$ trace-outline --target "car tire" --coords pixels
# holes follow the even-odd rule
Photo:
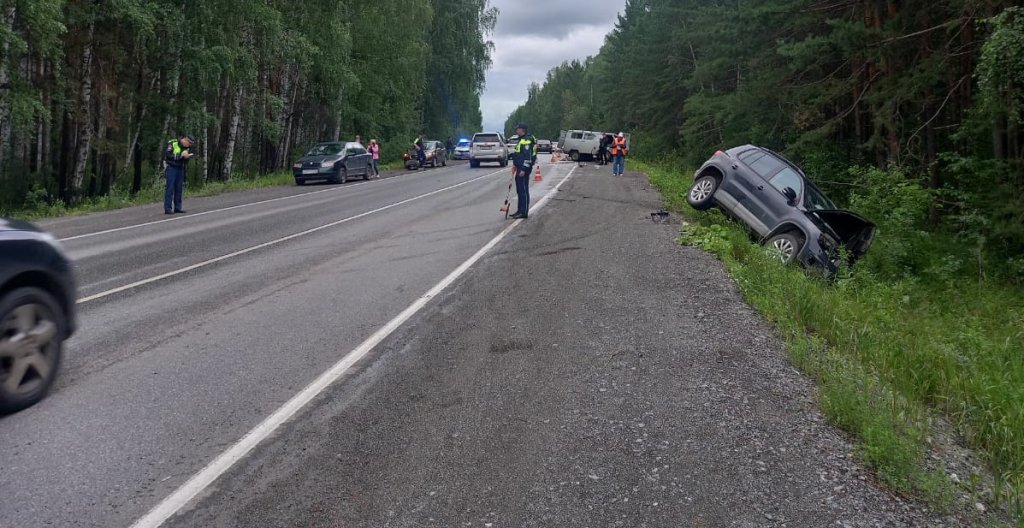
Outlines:
[[[348,177],[347,170],[344,166],[338,170],[337,183],[340,184],[344,184],[348,181]]]
[[[574,162],[579,162],[580,156],[578,151],[574,150],[573,150],[569,152],[570,159]]]
[[[364,169],[363,180],[365,181],[369,180],[371,175],[372,167],[371,165],[366,165]]]
[[[446,167],[447,165],[447,157],[445,156],[446,157],[442,157],[442,167]]]
[[[305,181],[301,179],[297,178],[296,177],[295,182],[296,186],[303,186],[305,185]]]
[[[803,238],[794,233],[789,232],[777,234],[767,241],[766,246],[771,254],[780,260],[783,264],[788,265],[795,261],[798,254],[803,245]]]
[[[504,159],[499,162],[500,167],[506,167],[508,164],[508,160],[506,159]]]
[[[19,411],[40,401],[48,392],[58,371],[67,324],[64,313],[53,295],[42,289],[31,287],[22,287],[12,291],[0,298],[0,414],[7,414]],[[30,336],[39,342],[39,346],[30,346],[15,352],[11,343],[23,341]],[[11,352],[10,357],[2,354],[6,347]],[[10,376],[19,376],[16,381]]]
[[[711,208],[714,204],[714,195],[719,185],[718,179],[710,175],[704,175],[696,180],[689,191],[687,196],[687,200],[690,206],[697,210],[703,211]]]

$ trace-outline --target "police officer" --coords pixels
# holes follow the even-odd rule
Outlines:
[[[167,145],[165,156],[166,166],[165,176],[166,180],[164,203],[164,214],[185,213],[182,207],[182,199],[185,176],[189,159],[194,155],[191,150],[196,140],[190,135],[185,134],[177,139],[170,140]]]
[[[530,197],[529,192],[529,178],[536,161],[536,138],[529,134],[527,124],[519,123],[516,128],[516,133],[519,138],[514,150],[512,157],[515,173],[514,177],[517,194],[517,212],[510,217],[517,219],[524,219],[528,217]]]
[[[413,144],[415,148],[420,168],[425,167],[426,160],[424,138],[424,134],[425,133],[421,132],[414,141]]]

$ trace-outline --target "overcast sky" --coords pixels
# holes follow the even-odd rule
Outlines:
[[[486,85],[481,102],[484,129],[490,131],[502,131],[506,117],[527,99],[527,86],[532,82],[542,82],[548,70],[566,60],[581,59],[597,53],[625,5],[625,0],[490,0],[491,4],[499,9],[500,13],[492,39],[495,45],[492,57],[493,65],[486,78]]]

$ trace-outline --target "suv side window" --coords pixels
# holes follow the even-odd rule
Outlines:
[[[738,155],[738,159],[742,162],[749,165],[751,163],[761,157],[765,154],[763,152],[757,149],[751,149],[743,152]]]
[[[767,178],[783,167],[783,163],[773,156],[767,154],[751,162],[747,163],[756,173],[765,178]]]
[[[803,180],[801,176],[790,167],[786,167],[770,180],[770,184],[774,187],[781,193],[787,187],[791,188],[800,196],[803,190]]]

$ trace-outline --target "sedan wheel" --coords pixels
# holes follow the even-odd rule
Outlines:
[[[691,188],[687,198],[690,205],[697,210],[706,210],[713,206],[713,197],[718,185],[718,180],[712,176],[707,175],[698,179]]]
[[[62,312],[51,295],[37,288],[19,288],[0,301],[0,413],[10,413],[26,408],[43,398],[51,385],[60,361],[63,329]]]
[[[782,233],[771,238],[767,243],[769,254],[778,259],[784,264],[789,264],[793,262],[803,242],[796,236],[790,233]]]

